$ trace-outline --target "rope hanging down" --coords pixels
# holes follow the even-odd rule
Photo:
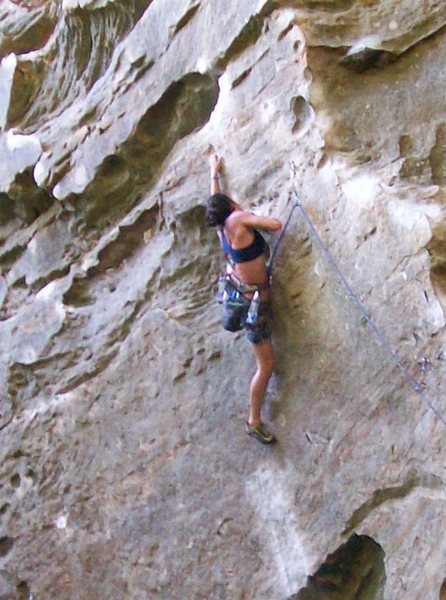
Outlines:
[[[291,193],[294,196],[295,200],[272,254],[269,266],[269,273],[272,274],[272,270],[273,262],[282,239],[289,225],[291,217],[295,209],[299,208],[303,217],[307,224],[314,239],[315,239],[327,261],[334,270],[340,280],[347,291],[348,295],[357,308],[363,314],[363,322],[367,324],[375,335],[379,342],[391,359],[393,363],[397,366],[404,378],[419,396],[421,400],[442,424],[446,427],[446,420],[427,398],[422,383],[416,381],[405,367],[392,347],[390,343],[382,333],[357,295],[353,290],[331,254],[319,235],[309,215],[300,200],[293,181],[293,189]]]

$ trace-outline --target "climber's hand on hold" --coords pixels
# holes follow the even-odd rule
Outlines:
[[[216,176],[221,172],[222,168],[222,158],[220,157],[216,154],[212,154],[210,157],[211,176]]]

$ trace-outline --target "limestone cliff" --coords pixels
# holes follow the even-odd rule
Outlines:
[[[3,0],[0,6],[0,381],[1,385],[0,556],[0,599],[35,600],[442,600],[446,586],[445,397],[446,309],[446,6],[439,1],[379,0],[226,0]],[[274,274],[274,339],[278,365],[268,396],[268,413],[280,444],[266,449],[243,434],[249,377],[254,365],[246,340],[222,331],[212,289],[222,263],[215,234],[204,227],[203,207],[209,188],[207,156],[212,149],[225,156],[224,188],[244,206],[285,220],[294,202],[293,184],[323,241],[389,345],[384,347],[340,280],[297,208],[277,255]],[[394,350],[405,372],[395,365]]]

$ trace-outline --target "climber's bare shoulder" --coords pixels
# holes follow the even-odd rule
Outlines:
[[[239,210],[234,212],[231,216],[231,218],[236,219],[237,224],[242,225],[248,228],[255,228],[264,230],[269,231],[277,231],[282,228],[281,222],[277,219],[271,217],[259,216],[247,211]]]

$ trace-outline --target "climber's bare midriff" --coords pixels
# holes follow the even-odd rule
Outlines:
[[[269,254],[269,249],[267,245],[265,252],[253,260],[237,263],[232,266],[231,270],[241,282],[247,285],[254,285],[265,286],[268,282],[268,277],[266,264]],[[247,247],[253,242],[254,236],[252,227],[246,227],[239,224],[243,211],[235,210],[228,218],[225,225],[225,234],[231,246],[235,250],[239,250]],[[269,290],[261,290],[260,296],[262,301],[268,299],[269,295]]]
[[[251,261],[236,264],[229,268],[229,271],[235,274],[236,278],[244,284],[249,285],[266,286],[268,282],[268,278],[266,266],[266,260],[265,255],[262,255]],[[269,289],[262,289],[260,292],[260,297],[263,302],[269,299]]]

